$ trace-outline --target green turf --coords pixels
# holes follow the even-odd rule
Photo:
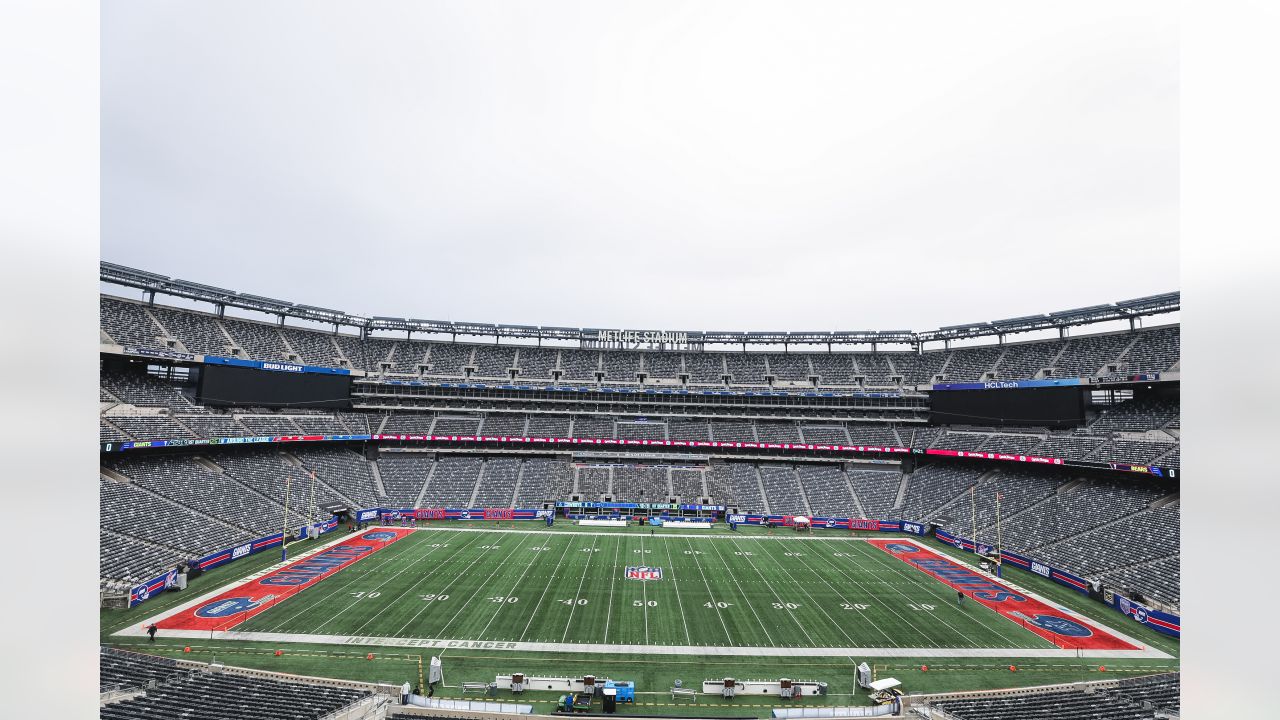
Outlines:
[[[285,623],[287,632],[391,635],[403,627],[415,637],[516,637],[599,643],[607,621],[612,642],[644,642],[646,617],[650,642],[811,646],[797,627],[804,626],[817,645],[918,646],[921,632],[933,633],[924,647],[1047,647],[1046,642],[990,611],[966,603],[964,617],[954,607],[954,592],[867,544],[850,541],[845,533],[814,533],[818,541],[796,541],[793,531],[744,528],[738,537],[726,540],[672,537],[690,531],[619,529],[595,537],[564,523],[538,534],[419,532],[355,564],[236,629],[260,629]],[[417,682],[419,663],[434,654],[445,660],[446,685],[437,696],[460,697],[457,685],[515,671],[550,676],[592,674],[636,681],[642,705],[624,708],[622,713],[678,714],[687,703],[673,703],[665,691],[677,677],[689,685],[715,677],[812,679],[830,683],[831,696],[804,700],[805,704],[867,704],[864,692],[849,697],[855,664],[867,660],[878,677],[897,676],[911,693],[1001,688],[1124,677],[1178,669],[1178,641],[1130,621],[1073,591],[1031,573],[1009,569],[1008,580],[1176,656],[1172,660],[1112,659],[777,657],[764,648],[754,657],[728,657],[709,651],[675,656],[634,652],[607,655],[450,649],[411,651],[376,646],[205,640],[122,638],[112,632],[278,561],[279,553],[262,553],[205,573],[185,592],[165,593],[135,609],[101,613],[103,644],[187,659],[363,681]],[[758,697],[730,703],[702,696],[696,706],[699,715],[766,715],[779,701]],[[624,580],[614,566],[649,564],[664,567],[664,580],[645,583]],[[929,549],[961,562],[974,563],[974,557],[927,539]],[[549,712],[555,694],[531,692],[522,696],[540,712]],[[890,644],[871,622],[894,628]],[[791,588],[775,595],[760,578]],[[492,603],[488,597],[519,597],[515,603]],[[843,610],[843,602],[869,605],[866,610]],[[421,600],[432,593],[451,596],[437,603]],[[801,605],[794,609],[771,607],[780,600]],[[488,528],[492,525],[456,523],[448,527]],[[711,601],[735,603],[727,608],[702,606]],[[1002,645],[994,627],[1011,639]],[[290,546],[294,556],[308,545]]]
[[[439,531],[417,532],[237,626],[235,630],[335,635],[558,643],[786,647],[1040,648],[1054,645],[976,602],[959,605],[947,587],[866,542],[839,536],[801,540],[785,537],[706,538],[633,534],[609,535]],[[642,581],[624,578],[625,566],[661,566],[662,580]]]

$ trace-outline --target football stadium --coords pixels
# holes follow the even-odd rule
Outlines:
[[[100,265],[100,685],[103,718],[507,718],[561,714],[726,718],[871,717],[1129,719],[1178,717],[1180,682],[1180,294],[1176,292],[943,327],[905,330],[720,332],[687,328],[579,328],[430,320],[355,313],[309,304],[325,297],[274,299],[271,287],[224,288],[103,261]]]

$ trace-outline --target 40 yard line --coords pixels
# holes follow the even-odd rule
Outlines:
[[[709,583],[697,557],[696,551],[692,544],[692,540],[688,540],[691,555],[694,559],[696,566],[707,590],[712,606],[715,610],[724,630],[726,642],[732,642],[733,639],[725,622],[723,615],[720,611],[719,603],[712,591]]]
[[[679,591],[679,582],[675,573],[674,560],[671,554],[669,544],[665,541],[663,545],[668,557],[672,575],[671,579],[674,590],[677,597],[677,603],[680,610],[682,622],[686,636],[687,644],[692,645],[691,637],[689,631],[687,621]]]
[[[591,548],[581,576],[579,585],[575,594],[574,599],[569,616],[567,620],[561,642],[567,641],[567,634],[570,628],[578,600],[581,596],[581,591],[586,577],[588,573],[591,561],[595,553],[595,549],[597,538],[593,536]]]
[[[554,582],[557,572],[564,563],[565,559],[569,550],[574,544],[574,540],[570,539],[566,544],[561,556],[557,563],[552,569],[551,573],[538,600],[533,609],[529,614],[529,618],[517,641],[523,641],[525,635],[537,615],[542,602],[545,598],[545,596]]]

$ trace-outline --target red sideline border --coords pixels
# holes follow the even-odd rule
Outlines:
[[[288,564],[262,577],[247,581],[156,622],[157,628],[169,630],[227,630],[239,624],[345,568],[412,533],[408,528],[378,527],[342,541],[322,551]]]
[[[1068,616],[1036,598],[1014,590],[966,566],[944,557],[916,543],[885,539],[868,539],[869,543],[1000,614],[1061,648],[1095,650],[1138,650],[1139,648],[1076,616]],[[1083,631],[1089,634],[1082,636],[1078,633]]]

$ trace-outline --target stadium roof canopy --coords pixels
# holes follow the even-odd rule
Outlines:
[[[376,331],[399,331],[429,335],[470,336],[548,340],[563,340],[593,343],[600,341],[600,333],[613,330],[431,320],[361,315],[232,291],[100,261],[100,281],[110,284],[140,289],[152,299],[158,294],[211,303],[221,310],[230,307],[327,324],[357,328],[363,335]],[[1005,335],[1042,330],[1065,332],[1067,328],[1108,321],[1129,320],[1179,311],[1181,294],[1177,291],[1111,303],[1015,318],[953,325],[926,331],[896,330],[813,331],[680,331],[691,345],[785,345],[918,344]],[[670,335],[671,331],[651,331],[656,334]]]

